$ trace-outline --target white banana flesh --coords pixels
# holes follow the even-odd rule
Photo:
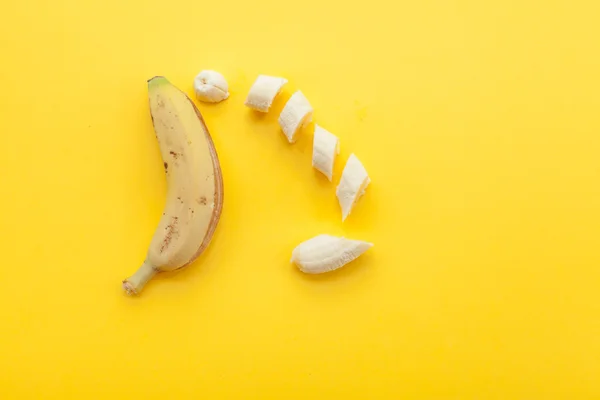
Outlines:
[[[259,75],[250,90],[244,105],[259,112],[268,112],[274,100],[281,91],[284,85],[288,82],[285,78],[263,75]]]
[[[163,77],[155,77],[148,82],[150,108],[156,136],[159,145],[167,180],[167,197],[162,216],[153,236],[144,262],[134,275],[122,282],[124,288],[128,294],[138,294],[149,280],[158,272],[175,270],[190,264],[207,248],[216,229],[221,213],[223,201],[223,182],[218,157],[209,132],[200,113],[188,97]]]
[[[317,274],[332,271],[340,268],[357,258],[373,246],[373,244],[365,241],[347,239],[342,237],[337,237],[325,234],[321,234],[306,241],[300,244],[293,250],[291,260],[302,272],[310,274]]]
[[[315,128],[313,142],[313,147],[312,166],[326,176],[329,181],[332,181],[334,161],[336,156],[340,152],[339,139],[333,134],[321,127],[315,124]]]
[[[194,78],[194,89],[196,97],[199,101],[212,103],[216,103],[224,100],[229,97],[228,84],[223,75],[218,72],[210,70],[203,70]]]
[[[301,91],[296,91],[290,98],[284,107],[279,117],[278,122],[289,142],[290,143],[295,143],[297,133],[307,124],[312,120],[313,109],[308,100]]]
[[[351,154],[344,168],[340,182],[337,188],[336,193],[342,212],[342,222],[346,219],[351,212],[359,198],[364,194],[366,189],[370,182],[370,179],[365,168],[358,158],[353,154]]]

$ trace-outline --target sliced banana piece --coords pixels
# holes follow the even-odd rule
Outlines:
[[[336,193],[342,212],[342,221],[344,221],[350,213],[358,200],[364,193],[370,182],[370,179],[365,168],[358,158],[353,154],[351,154],[344,168],[340,182],[337,188]]]
[[[199,101],[205,102],[216,103],[224,100],[229,97],[228,84],[223,75],[218,72],[210,70],[203,70],[194,78],[194,89],[196,97]]]
[[[263,75],[259,75],[250,90],[244,105],[259,112],[268,112],[275,98],[281,91],[284,85],[288,82],[285,78]]]
[[[300,129],[312,120],[313,109],[309,102],[301,91],[298,91],[293,94],[284,107],[279,117],[279,123],[290,144],[296,142],[296,135]]]
[[[321,172],[331,181],[332,180],[334,161],[337,154],[339,154],[340,149],[339,144],[339,139],[333,134],[321,127],[315,124],[315,128],[313,142],[313,147],[312,166]]]
[[[374,245],[364,241],[347,239],[342,237],[337,237],[325,234],[321,234],[306,241],[300,244],[293,250],[291,260],[302,272],[310,274],[317,274],[332,271],[338,269],[357,258]]]

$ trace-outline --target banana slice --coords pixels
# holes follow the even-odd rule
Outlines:
[[[344,168],[340,182],[337,188],[336,193],[342,212],[342,221],[344,221],[350,213],[357,201],[364,193],[370,181],[366,170],[358,158],[353,154],[351,154]]]
[[[210,70],[203,70],[194,78],[194,89],[196,97],[199,101],[212,103],[216,103],[224,100],[229,97],[228,84],[223,75],[218,72]]]
[[[313,108],[301,91],[298,91],[293,94],[284,107],[279,117],[279,123],[290,144],[296,142],[296,135],[298,131],[312,120]]]
[[[368,242],[321,234],[300,244],[293,250],[291,260],[302,272],[310,274],[317,274],[332,271],[338,269],[357,258],[373,246],[373,244]]]
[[[312,166],[321,172],[331,181],[332,179],[334,160],[340,150],[339,145],[339,139],[333,134],[321,127],[315,124],[315,127],[313,143],[313,147]]]
[[[284,85],[288,82],[286,79],[279,77],[275,77],[264,75],[259,75],[250,90],[244,105],[259,112],[268,112],[275,98],[281,91]]]

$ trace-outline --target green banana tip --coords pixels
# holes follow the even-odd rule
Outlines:
[[[147,80],[148,85],[154,85],[168,83],[170,82],[163,76],[155,76]]]

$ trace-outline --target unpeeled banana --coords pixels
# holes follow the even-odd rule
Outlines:
[[[145,261],[135,274],[123,281],[123,287],[128,294],[139,294],[146,283],[159,272],[176,270],[190,264],[207,248],[219,221],[223,203],[223,183],[219,161],[212,139],[200,113],[191,100],[164,77],[154,77],[148,81],[148,87],[150,110],[164,165],[167,181],[167,197],[164,211],[150,244]]]
[[[332,271],[343,266],[357,258],[374,245],[364,241],[347,239],[342,237],[337,237],[325,234],[321,234],[301,243],[293,250],[291,261],[303,272],[310,274],[317,274]]]

